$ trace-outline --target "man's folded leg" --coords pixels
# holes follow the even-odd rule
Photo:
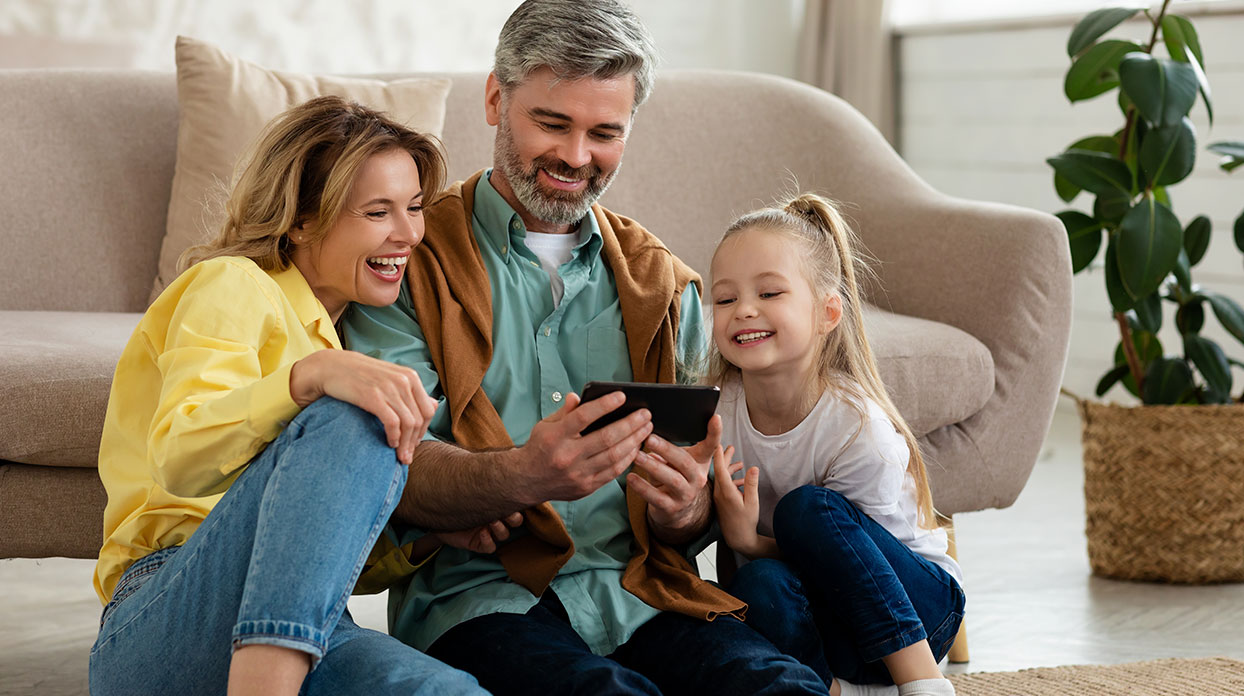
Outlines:
[[[734,618],[724,617],[708,622],[666,611],[640,627],[628,642],[611,655],[617,662],[646,676],[667,695],[709,693],[721,695],[775,696],[779,694],[828,694],[826,684],[811,668],[784,654],[757,632]]]
[[[447,631],[429,647],[427,654],[445,663],[474,675],[482,687],[499,696],[552,696],[563,693],[618,694],[662,694],[649,679],[609,658],[595,655],[573,629],[560,602],[552,591],[548,591],[537,605],[526,614],[491,614],[468,620]]]

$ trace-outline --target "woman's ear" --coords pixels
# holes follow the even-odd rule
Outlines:
[[[307,229],[310,223],[308,222],[304,222],[291,228],[287,235],[292,243],[296,245],[303,245],[306,241]]]
[[[843,309],[841,296],[837,293],[833,293],[824,300],[824,312],[822,316],[821,329],[821,333],[828,333],[834,330],[841,321]]]

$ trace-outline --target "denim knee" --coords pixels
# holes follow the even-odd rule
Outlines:
[[[809,529],[824,529],[827,517],[841,519],[854,517],[857,511],[853,504],[839,492],[821,486],[805,485],[792,490],[782,497],[775,508],[773,520],[774,534],[780,548],[789,553],[801,545]]]
[[[729,592],[737,597],[750,604],[759,599],[770,597],[774,594],[792,595],[803,591],[802,584],[789,565],[780,560],[768,558],[760,558],[743,565],[736,573],[730,584]]]

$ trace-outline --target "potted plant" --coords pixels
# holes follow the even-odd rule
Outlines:
[[[1234,300],[1193,282],[1193,270],[1206,254],[1212,232],[1211,218],[1197,214],[1184,224],[1174,210],[1171,188],[1188,177],[1197,159],[1197,134],[1188,114],[1200,100],[1212,126],[1213,108],[1200,40],[1189,18],[1168,13],[1168,0],[1155,11],[1133,7],[1101,9],[1088,14],[1073,28],[1066,48],[1071,61],[1063,88],[1071,103],[1117,93],[1121,127],[1082,138],[1050,159],[1057,194],[1068,204],[1080,198],[1091,208],[1057,213],[1067,230],[1074,272],[1102,269],[1111,313],[1121,335],[1110,366],[1096,387],[1098,397],[1120,384],[1144,404],[1133,408],[1078,400],[1084,427],[1086,513],[1090,561],[1095,573],[1114,577],[1182,582],[1244,580],[1244,404],[1244,395],[1233,396],[1232,366],[1244,366],[1202,331],[1210,314],[1235,339],[1244,344],[1244,311]],[[1145,42],[1103,37],[1142,11],[1148,20]],[[1244,142],[1216,142],[1208,148],[1223,156],[1222,168],[1229,172],[1244,163]],[[1234,244],[1244,252],[1244,215],[1234,221]],[[1175,351],[1158,339],[1164,324],[1179,337]]]

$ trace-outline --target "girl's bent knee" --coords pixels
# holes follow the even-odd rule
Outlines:
[[[809,530],[824,530],[829,519],[842,519],[852,517],[855,511],[853,504],[839,492],[821,486],[806,485],[792,490],[781,498],[774,510],[773,526],[775,537],[780,548],[787,551],[799,546],[809,535]]]

